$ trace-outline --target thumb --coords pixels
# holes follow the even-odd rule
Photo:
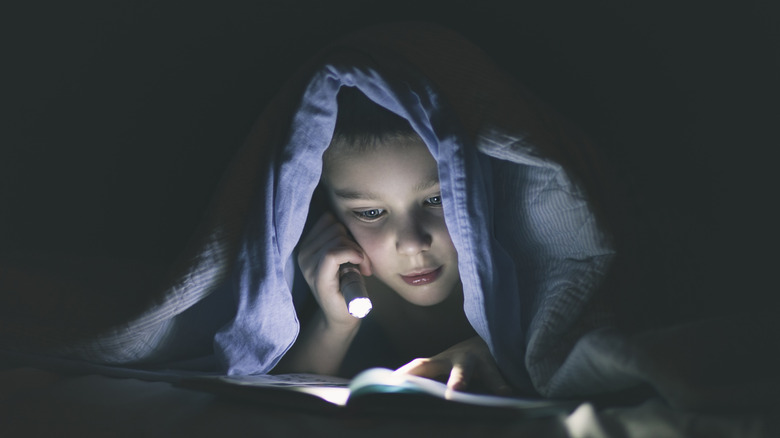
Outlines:
[[[371,276],[372,274],[372,265],[370,260],[368,256],[364,254],[363,261],[362,261],[358,264],[361,275],[366,276]]]

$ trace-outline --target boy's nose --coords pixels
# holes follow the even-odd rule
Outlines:
[[[414,225],[409,224],[402,227],[398,230],[397,237],[396,247],[399,254],[408,255],[415,255],[421,252],[429,250],[431,246],[432,239],[431,235],[419,227]]]

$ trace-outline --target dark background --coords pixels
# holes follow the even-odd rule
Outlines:
[[[535,93],[591,135],[619,176],[618,187],[626,199],[620,206],[634,218],[633,232],[644,243],[636,250],[644,268],[637,281],[643,286],[633,306],[664,321],[712,313],[764,309],[776,302],[777,221],[776,164],[780,38],[777,1],[696,2],[618,1],[433,1],[299,0],[191,2],[122,0],[23,2],[3,9],[2,98],[4,110],[0,157],[0,252],[56,251],[78,255],[133,260],[162,267],[173,259],[193,232],[225,167],[269,99],[302,62],[333,38],[373,23],[413,19],[442,23],[472,40]]]

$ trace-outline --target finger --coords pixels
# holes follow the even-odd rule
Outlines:
[[[366,276],[372,276],[372,265],[369,257],[363,251],[361,247],[360,249],[363,255],[363,261],[357,264],[360,271],[361,275]]]
[[[466,389],[474,371],[474,360],[467,356],[453,364],[447,383],[447,387],[452,390],[462,390]]]
[[[329,248],[334,247],[346,246],[354,248],[360,255],[360,259],[352,258],[348,262],[357,265],[362,276],[372,276],[372,265],[360,246],[354,239],[350,237],[345,226],[339,222],[334,222],[319,230],[314,230],[314,234],[307,237],[300,245],[299,260],[309,261],[313,258],[319,259],[325,256]]]
[[[490,392],[500,395],[511,395],[512,391],[511,387],[503,377],[498,368],[492,361],[482,361],[479,367],[478,376]]]
[[[300,242],[299,246],[303,252],[308,250],[315,252],[324,246],[327,242],[335,237],[349,238],[345,228],[342,224],[323,217],[316,225],[322,225],[322,227],[316,227],[311,230],[304,239]]]
[[[337,237],[328,243],[321,251],[318,258],[321,260],[320,268],[324,272],[332,272],[335,277],[340,266],[345,263],[351,263],[357,265],[363,263],[365,258],[362,250],[354,241],[346,240],[342,237]]]
[[[364,257],[363,251],[357,243],[351,240],[343,234],[337,232],[331,233],[324,232],[315,241],[308,243],[308,246],[302,247],[298,255],[299,261],[299,265],[313,266],[317,265],[319,260],[329,256],[329,252],[347,249],[354,251],[355,254],[349,258],[353,263],[357,264],[362,262]]]
[[[312,227],[312,228],[307,231],[305,235],[302,236],[298,243],[299,248],[303,249],[311,246],[312,242],[317,239],[317,237],[321,235],[323,229],[327,227],[329,221],[328,214],[324,214],[319,217]]]
[[[407,364],[395,370],[395,373],[415,375],[417,376],[429,378],[436,378],[446,374],[449,370],[450,365],[444,361],[419,358],[413,360]]]
[[[347,317],[354,319],[347,311],[347,307],[340,289],[338,272],[340,265],[349,261],[357,264],[363,256],[358,250],[348,247],[340,248],[330,248],[325,256],[312,261],[315,265],[306,269],[305,275],[315,298],[328,319],[334,321]]]

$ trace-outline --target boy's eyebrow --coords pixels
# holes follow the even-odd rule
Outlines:
[[[439,180],[437,175],[436,177],[431,177],[415,186],[415,191],[420,192],[425,191],[439,184]]]
[[[360,192],[347,189],[343,190],[338,190],[334,190],[334,195],[339,198],[343,199],[352,200],[374,200],[378,199],[378,196],[372,193],[368,192]]]
[[[364,192],[347,189],[335,189],[333,192],[336,197],[347,200],[376,200],[381,197],[371,192]],[[421,192],[427,190],[439,184],[438,176],[434,178],[431,178],[421,182],[414,187],[414,191]]]

